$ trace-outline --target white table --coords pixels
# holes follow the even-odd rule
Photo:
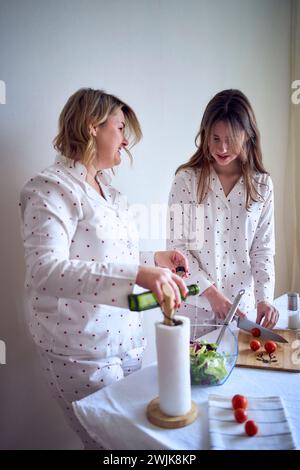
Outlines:
[[[225,384],[221,386],[209,387],[192,386],[192,398],[198,405],[199,413],[196,421],[189,426],[174,430],[162,429],[151,424],[147,419],[145,414],[148,403],[154,398],[158,396],[157,373],[157,366],[153,364],[81,400],[74,403],[74,410],[82,424],[93,438],[104,448],[114,450],[165,449],[184,450],[209,449],[208,416],[208,394],[218,394],[230,397],[237,393],[244,394],[248,396],[281,396],[284,402],[297,447],[300,448],[300,374],[296,373],[242,368],[236,367]],[[276,302],[277,308],[281,309],[282,317],[278,326],[286,327],[286,317],[283,312],[286,307],[286,296],[281,296]]]

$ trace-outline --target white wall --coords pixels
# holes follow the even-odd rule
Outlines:
[[[127,162],[117,171],[116,183],[129,197],[132,202],[165,203],[175,168],[190,156],[194,149],[193,142],[205,105],[214,94],[222,89],[236,87],[244,91],[253,103],[262,134],[265,162],[273,177],[276,193],[277,247],[277,295],[288,289],[288,268],[285,254],[287,242],[284,237],[282,195],[288,130],[290,2],[279,0],[144,0],[51,0],[0,0],[0,42],[1,46],[0,79],[6,83],[7,103],[0,106],[1,178],[1,297],[0,338],[6,342],[8,364],[0,366],[0,405],[1,427],[0,448],[77,448],[80,444],[64,424],[60,411],[51,399],[41,378],[33,346],[25,329],[22,289],[24,271],[17,205],[20,187],[32,174],[53,161],[54,155],[51,144],[56,131],[57,117],[68,96],[81,86],[97,87],[118,95],[136,110],[144,130],[144,139],[134,151],[135,163],[131,170]],[[152,320],[158,315],[151,311],[147,313],[146,326],[150,342],[146,363],[154,357]],[[162,242],[150,243],[143,240],[143,248],[160,247]]]

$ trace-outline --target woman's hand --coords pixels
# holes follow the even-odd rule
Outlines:
[[[225,319],[232,305],[228,298],[221,293],[214,285],[213,285],[204,291],[202,295],[204,295],[210,303],[212,310],[221,320]],[[238,308],[235,314],[243,318],[247,316],[240,310]]]
[[[262,301],[257,304],[257,314],[256,323],[261,324],[261,326],[272,329],[276,324],[279,318],[279,313],[277,309],[268,302],[266,301]]]
[[[154,267],[139,266],[138,272],[136,280],[136,284],[144,288],[151,290],[155,294],[158,301],[161,306],[163,304],[164,298],[162,290],[162,285],[167,284],[171,287],[174,292],[175,298],[175,303],[174,308],[179,308],[181,304],[181,299],[180,290],[184,298],[188,294],[188,290],[184,282],[180,277],[173,273],[168,269],[164,268]]]
[[[176,250],[170,251],[161,251],[155,252],[154,257],[155,264],[156,266],[170,269],[175,274],[177,267],[182,266],[185,268],[185,275],[182,277],[187,277],[189,272],[189,266],[187,258],[181,252]]]

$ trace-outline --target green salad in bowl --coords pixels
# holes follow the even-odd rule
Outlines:
[[[221,326],[216,325],[214,329],[207,334],[205,334],[190,342],[190,361],[191,381],[192,385],[221,385],[227,380],[236,362],[238,354],[237,338],[228,326],[221,342],[218,346],[215,342],[218,336]]]

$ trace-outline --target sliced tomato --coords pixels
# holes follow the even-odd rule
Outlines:
[[[248,405],[248,402],[245,396],[237,394],[232,399],[232,403],[233,409],[237,409],[239,408],[246,409]]]
[[[250,343],[250,348],[254,351],[256,351],[260,349],[261,345],[260,341],[256,340],[252,340]]]

